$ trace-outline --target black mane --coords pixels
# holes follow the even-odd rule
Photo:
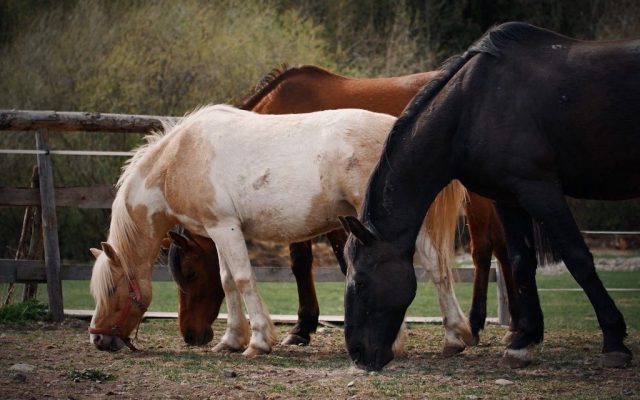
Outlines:
[[[437,77],[425,85],[416,95],[393,126],[384,146],[383,155],[374,170],[370,179],[370,183],[377,179],[382,168],[387,159],[387,154],[391,152],[398,143],[402,142],[404,138],[412,132],[411,128],[419,115],[423,112],[432,100],[467,62],[477,54],[487,54],[498,58],[503,55],[504,50],[515,45],[545,38],[569,39],[555,33],[526,23],[516,22],[509,22],[494,27],[490,29],[461,55],[454,56],[444,62]],[[375,233],[375,227],[368,219],[368,206],[370,198],[369,192],[366,193],[362,218]]]

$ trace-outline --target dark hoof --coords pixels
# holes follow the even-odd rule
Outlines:
[[[456,355],[464,351],[465,347],[463,345],[462,347],[458,346],[445,346],[442,351],[442,355],[443,357],[448,358]]]
[[[304,346],[308,345],[310,342],[310,338],[305,338],[296,334],[290,333],[290,334],[286,336],[283,340],[281,344],[283,345]]]
[[[523,368],[531,364],[532,360],[531,351],[525,348],[516,350],[514,349],[506,349],[501,360],[500,365],[501,367],[505,367],[513,369]]]
[[[472,340],[471,343],[468,344],[471,346],[475,346],[479,345],[480,341],[480,339],[479,335],[475,335]]]
[[[603,353],[601,359],[601,363],[602,367],[607,368],[625,368],[629,366],[632,359],[632,355],[627,353],[614,351],[614,352]]]

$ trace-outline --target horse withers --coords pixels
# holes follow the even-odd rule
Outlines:
[[[504,353],[503,363],[514,368],[531,363],[533,346],[543,340],[543,321],[535,280],[536,250],[543,250],[541,242],[535,239],[533,219],[550,243],[552,252],[562,259],[591,302],[603,333],[602,361],[605,366],[624,367],[633,357],[623,341],[627,331],[624,320],[596,273],[592,257],[574,221],[564,196],[613,200],[640,196],[640,133],[640,41],[589,42],[574,40],[543,29],[520,23],[507,23],[492,29],[462,56],[452,58],[441,70],[440,74],[421,91],[397,121],[385,145],[382,157],[371,177],[359,220],[349,217],[344,223],[353,233],[347,244],[348,262],[353,268],[348,277],[345,299],[345,331],[349,353],[359,366],[368,369],[381,369],[389,359],[378,356],[389,353],[390,339],[401,325],[388,326],[387,320],[410,304],[406,297],[399,300],[398,292],[412,290],[413,282],[407,279],[393,287],[380,286],[400,270],[410,271],[412,248],[424,214],[438,192],[452,179],[458,179],[469,189],[495,200],[506,235],[519,295],[520,313],[516,321],[517,331]],[[390,303],[394,312],[387,312]]]
[[[92,273],[91,290],[97,304],[90,330],[90,339],[99,350],[117,350],[125,344],[151,300],[151,267],[166,233],[177,223],[202,236],[208,235],[215,243],[219,257],[220,274],[228,309],[227,330],[213,350],[222,352],[245,350],[244,355],[253,356],[270,352],[275,342],[274,327],[258,293],[246,246],[245,239],[291,242],[302,241],[339,227],[338,215],[354,215],[361,203],[366,182],[386,136],[395,121],[393,116],[350,109],[291,115],[261,115],[227,106],[207,106],[182,119],[177,125],[166,128],[166,134],[148,137],[149,142],[135,153],[118,181],[118,190],[113,205],[109,238],[103,245],[103,252],[93,249],[97,259]],[[442,211],[436,219],[426,219],[417,240],[426,254],[439,256],[439,274],[449,274],[452,262],[447,239],[454,236],[458,209],[464,199],[464,190],[459,184],[449,185],[436,202]],[[242,306],[244,300],[251,325],[246,320]],[[434,237],[435,251],[431,252],[429,237]]]

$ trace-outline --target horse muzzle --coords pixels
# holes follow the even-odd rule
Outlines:
[[[393,351],[390,349],[386,349],[378,348],[373,350],[369,350],[360,346],[354,346],[353,349],[349,349],[349,353],[355,365],[359,368],[368,371],[379,371],[391,361],[394,357]]]
[[[98,350],[103,351],[116,352],[126,346],[125,341],[119,337],[102,334],[91,334],[90,337],[91,341]]]

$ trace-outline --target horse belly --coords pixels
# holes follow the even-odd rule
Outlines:
[[[354,209],[347,205],[340,205],[341,201],[336,206],[318,205],[312,202],[306,207],[300,207],[293,205],[286,207],[274,205],[262,208],[249,218],[245,218],[242,225],[243,232],[246,238],[285,243],[304,241],[319,235],[339,228],[340,224],[337,218],[340,215],[353,215]]]

